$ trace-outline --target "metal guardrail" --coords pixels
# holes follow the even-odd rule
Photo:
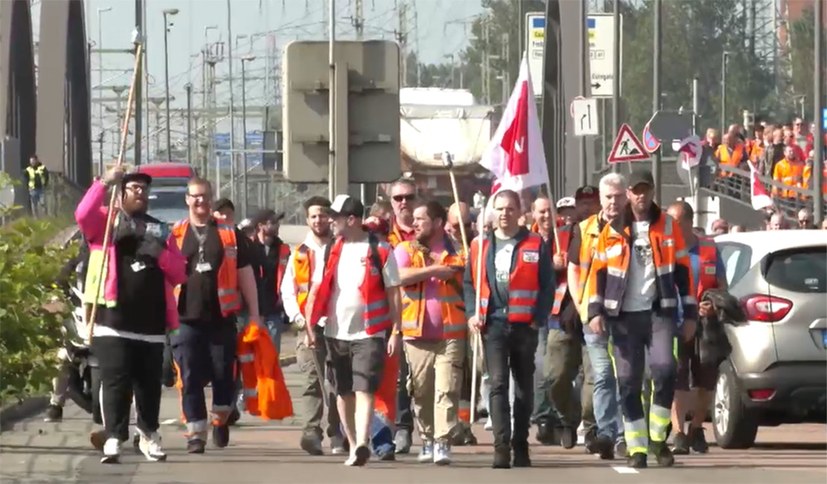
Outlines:
[[[702,187],[721,195],[740,201],[751,206],[751,177],[749,171],[722,165],[717,167],[717,171],[707,183],[702,183]],[[764,176],[758,176],[759,180],[773,199],[776,209],[789,218],[795,219],[799,210],[803,208],[813,208],[814,189],[804,189],[783,184]],[[795,193],[795,197],[784,197],[772,195],[773,188]],[[827,210],[827,200],[822,200],[825,210]]]

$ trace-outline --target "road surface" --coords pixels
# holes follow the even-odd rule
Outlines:
[[[88,434],[93,428],[90,417],[72,403],[67,405],[62,424],[44,423],[42,414],[18,423],[10,430],[0,434],[0,482],[41,483],[47,482],[118,483],[326,483],[412,483],[439,482],[483,484],[508,482],[531,483],[704,483],[827,483],[827,428],[823,425],[791,425],[760,430],[757,448],[743,451],[725,451],[713,446],[707,455],[678,456],[674,469],[658,469],[654,467],[639,472],[625,467],[623,461],[606,462],[584,454],[581,446],[570,450],[532,445],[533,469],[491,470],[491,435],[479,426],[474,430],[481,441],[479,446],[454,449],[454,466],[443,468],[418,464],[414,454],[400,456],[397,462],[370,462],[366,468],[345,468],[342,456],[310,457],[298,448],[300,432],[295,421],[265,422],[244,415],[238,427],[233,427],[230,446],[222,451],[209,447],[205,455],[187,455],[184,450],[185,442],[181,428],[175,420],[180,410],[174,390],[165,390],[162,405],[162,431],[169,458],[166,463],[150,463],[125,446],[121,465],[100,465],[98,455],[88,444]],[[291,365],[285,371],[296,411],[300,377],[297,365]],[[285,348],[292,348],[292,340],[285,339]]]

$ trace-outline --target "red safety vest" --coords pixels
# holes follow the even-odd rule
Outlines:
[[[379,243],[371,236],[372,240],[365,261],[365,275],[360,287],[365,307],[364,316],[365,328],[368,335],[378,334],[391,328],[392,324],[386,292],[382,274],[382,270],[391,253],[388,245]],[[321,317],[326,316],[336,278],[338,264],[344,240],[340,236],[333,245],[324,270],[324,275],[310,309],[311,317],[309,318],[310,324],[315,325]]]
[[[542,237],[534,233],[530,232],[525,238],[517,244],[514,267],[509,280],[509,298],[506,312],[509,323],[531,323],[539,294],[539,256],[543,241]],[[482,265],[481,269],[480,314],[483,321],[487,314],[487,307],[491,292],[488,284],[486,264],[490,243],[488,239],[483,241]],[[472,279],[476,288],[477,267],[479,244],[479,239],[474,239],[470,247],[472,270]]]
[[[697,298],[699,302],[707,289],[715,289],[718,285],[716,244],[713,239],[706,237],[700,237],[698,242],[699,256],[699,274],[697,284]]]
[[[222,316],[226,317],[237,312],[241,307],[241,299],[239,291],[237,268],[237,244],[235,228],[231,225],[218,222],[217,227],[224,251],[224,256],[217,274],[218,296]],[[189,220],[185,219],[173,225],[172,233],[176,240],[179,250],[181,249],[190,224]],[[180,285],[175,289],[176,297],[180,291]]]

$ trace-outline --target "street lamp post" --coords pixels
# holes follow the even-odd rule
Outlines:
[[[164,46],[165,68],[165,91],[166,103],[165,107],[166,127],[166,157],[168,161],[171,161],[171,135],[170,112],[170,98],[169,75],[168,39],[168,33],[170,28],[173,24],[168,20],[168,16],[173,16],[179,13],[178,9],[172,8],[163,11],[164,23]]]
[[[728,51],[724,51],[722,55],[721,78],[721,137],[726,131],[727,124],[726,115],[726,104],[727,72],[727,68],[729,53]]]
[[[246,219],[248,212],[248,176],[247,172],[249,168],[248,165],[248,155],[247,150],[248,146],[247,139],[246,112],[246,63],[255,60],[255,55],[248,54],[241,57],[242,85],[242,120],[243,152],[242,190],[243,195],[242,214]]]
[[[102,41],[102,14],[111,11],[113,7],[106,7],[104,8],[97,8],[98,30],[98,68],[99,76],[98,83],[102,88],[103,82],[103,62],[102,64],[103,57],[102,52],[103,48]],[[101,133],[100,138],[103,138],[104,119],[103,102],[98,103],[100,129]],[[102,148],[99,153],[100,174],[103,175],[104,165],[102,153],[103,153]]]
[[[192,141],[191,137],[192,133],[191,127],[192,119],[192,111],[191,113],[192,105],[192,84],[188,82],[185,84],[187,109],[186,133],[187,147],[187,163],[192,166]]]

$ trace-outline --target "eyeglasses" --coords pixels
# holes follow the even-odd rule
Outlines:
[[[134,193],[143,193],[148,191],[149,187],[145,185],[139,184],[129,184],[131,185],[126,185],[124,188],[125,190]]]
[[[403,195],[396,195],[392,196],[392,199],[397,202],[400,202],[405,201],[410,202],[414,200],[415,199],[415,195],[411,194],[407,194]]]
[[[203,201],[207,198],[207,194],[204,193],[200,194],[195,194],[187,193],[186,196],[190,198],[194,199],[197,201]]]

